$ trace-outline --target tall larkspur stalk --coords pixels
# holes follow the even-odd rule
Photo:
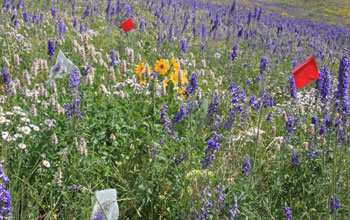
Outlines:
[[[75,67],[70,74],[68,80],[68,88],[69,88],[72,100],[71,99],[72,103],[71,105],[70,101],[67,101],[64,106],[65,108],[65,114],[70,118],[81,117],[80,106],[80,92],[78,89],[80,88],[80,84],[79,80],[80,80],[79,74],[79,70]]]
[[[5,173],[3,169],[3,167],[0,163],[0,219],[9,219],[9,218],[13,213],[13,211],[11,209],[11,196],[9,190],[2,184],[8,184],[10,180],[9,179]]]
[[[347,56],[346,55],[341,58],[340,59],[339,71],[338,80],[338,87],[336,92],[335,93],[335,98],[339,100],[337,103],[337,110],[340,112],[348,119],[350,112],[350,106],[348,92],[349,85],[348,72],[350,68],[350,63]]]
[[[6,93],[7,92],[9,95],[11,91],[10,86],[12,81],[9,76],[9,74],[5,68],[2,68],[2,72],[4,81],[7,87]]]
[[[259,109],[259,110],[258,129],[255,144],[255,148],[253,166],[252,165],[253,175],[256,168],[256,161],[259,145],[260,130],[261,126],[262,112],[263,112],[260,104]],[[262,76],[264,76],[264,74],[268,68],[268,58],[263,56],[261,59],[260,66],[260,70],[259,77]],[[259,86],[259,93],[262,95],[260,96],[264,96],[265,92],[265,89],[266,77],[263,77],[263,80],[259,83],[261,83]],[[273,106],[273,102],[269,101],[265,101],[270,107],[271,103]],[[251,178],[251,184],[253,183],[253,179],[255,178]],[[264,97],[268,99],[269,99],[269,96]],[[262,86],[262,90],[261,88]]]
[[[201,161],[202,165],[202,169],[206,169],[209,165],[209,167],[213,167],[213,164],[216,159],[215,152],[215,151],[218,152],[220,151],[220,145],[219,143],[221,140],[222,135],[214,133],[214,137],[211,138],[208,142],[207,148],[205,150],[205,156],[203,156]]]
[[[109,54],[111,60],[110,65],[110,66],[114,66],[118,64],[118,62],[115,55],[114,50],[115,49],[112,49]]]
[[[55,51],[55,49],[53,45],[53,40],[50,38],[48,42],[48,55],[52,58],[53,58]]]

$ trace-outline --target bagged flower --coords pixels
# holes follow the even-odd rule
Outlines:
[[[49,79],[46,83],[47,85],[51,86],[51,82],[56,78],[61,78],[68,75],[68,73],[73,72],[71,71],[76,67],[74,63],[66,57],[62,51],[60,50],[56,59],[56,61],[55,65],[51,68],[50,72]]]
[[[98,191],[94,194],[96,194],[96,201],[91,215],[90,220],[117,220],[119,215],[119,209],[117,201],[117,197],[116,193],[117,193],[115,189],[108,189],[106,190]]]

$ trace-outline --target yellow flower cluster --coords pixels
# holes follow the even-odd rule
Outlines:
[[[172,57],[170,65],[167,60],[163,59],[158,60],[155,64],[154,67],[154,71],[161,75],[163,78],[163,82],[167,87],[169,82],[169,78],[171,79],[170,80],[175,86],[176,87],[180,97],[184,98],[184,92],[185,88],[184,85],[188,82],[186,74],[184,71],[180,70],[180,66],[176,58]],[[141,85],[146,83],[146,79],[142,74],[146,72],[146,68],[145,63],[142,62],[141,64],[136,66],[134,70],[140,81]],[[181,85],[177,85],[179,84],[179,78],[182,80]],[[179,73],[181,73],[183,77],[179,77]],[[149,73],[153,72],[152,71],[151,66],[150,69]]]

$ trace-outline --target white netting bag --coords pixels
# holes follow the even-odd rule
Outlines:
[[[73,68],[77,66],[76,65],[64,55],[64,53],[60,50],[57,56],[55,65],[52,67],[51,67],[50,71],[49,80],[45,83],[50,86],[51,86],[51,82],[56,78],[61,78],[68,75],[68,73],[72,72]]]
[[[115,189],[106,189],[108,190],[97,191],[96,194],[96,201],[91,215],[90,220],[117,220],[119,215],[119,209],[117,201],[117,193]]]

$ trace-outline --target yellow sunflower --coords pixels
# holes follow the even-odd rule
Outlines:
[[[166,77],[163,81],[166,87],[167,85],[168,87],[168,81],[169,81]]]
[[[146,80],[144,79],[140,79],[140,87],[142,88],[145,83],[146,85]]]
[[[140,79],[141,77],[143,72],[147,70],[146,69],[144,62],[142,62],[141,65],[137,65],[134,70],[134,71],[137,75]]]
[[[164,59],[160,59],[155,65],[155,71],[162,75],[163,76],[165,75],[170,68],[169,63],[165,60]]]
[[[178,74],[176,70],[175,72],[171,72],[170,74],[170,78],[171,80],[174,84],[175,86],[178,82]]]
[[[185,91],[185,87],[181,86],[183,87],[180,87],[178,90],[180,99],[181,98],[185,98],[185,93],[184,93]]]
[[[182,72],[182,79],[184,84],[186,84],[188,81],[186,75],[186,74],[183,70]]]
[[[177,63],[177,62],[176,58],[172,57],[171,60],[172,64]]]
[[[176,58],[172,57],[171,61],[172,63],[172,65],[175,71],[178,71],[180,68],[179,64],[177,62]]]

